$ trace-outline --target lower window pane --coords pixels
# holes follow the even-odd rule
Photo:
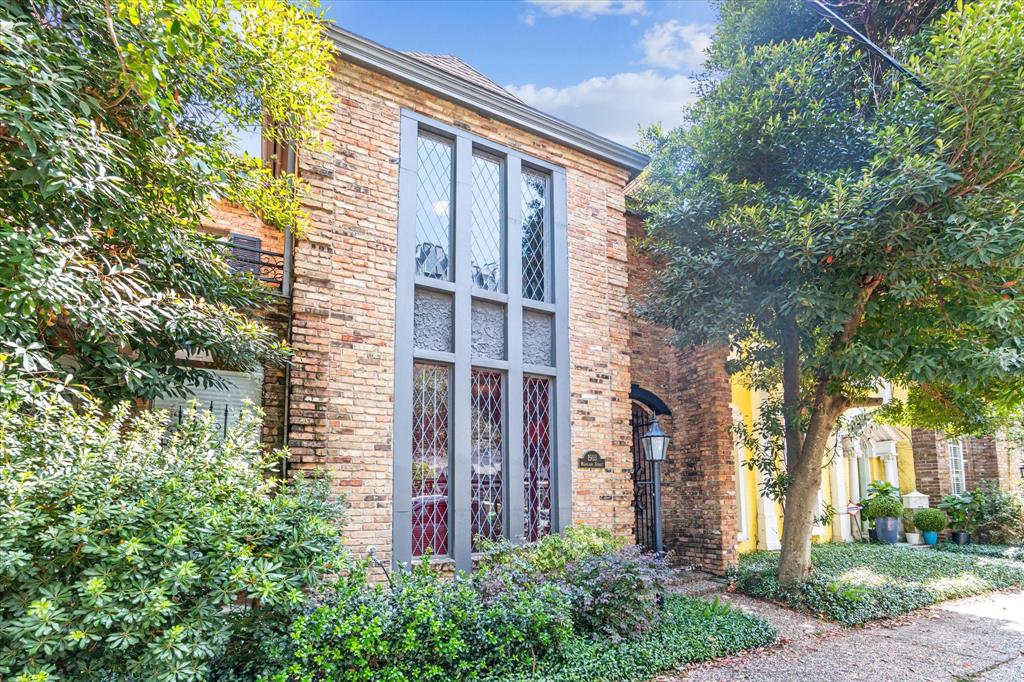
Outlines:
[[[524,537],[527,542],[533,542],[551,532],[551,442],[550,417],[550,379],[526,376],[524,380],[523,403],[523,418],[524,440],[523,448],[524,466]]]
[[[473,541],[473,550],[477,548],[477,537],[495,540],[502,536],[503,524],[503,479],[504,449],[502,376],[500,372],[474,369],[472,373],[471,452],[472,470],[471,522]]]
[[[449,369],[444,366],[416,362],[414,366],[413,409],[412,498],[412,555],[417,556],[424,554],[446,555],[448,551],[448,474],[449,452]]]

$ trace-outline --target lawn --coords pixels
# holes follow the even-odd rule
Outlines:
[[[742,556],[736,576],[736,584],[739,591],[755,596],[776,600],[848,625],[862,624],[867,621],[896,616],[941,601],[1012,587],[1024,587],[1024,566],[1021,562],[1000,557],[980,556],[952,551],[933,551],[896,546],[854,543],[819,545],[812,549],[813,575],[795,592],[782,589],[775,576],[778,563],[778,552],[758,552]]]
[[[546,663],[535,672],[517,677],[503,677],[491,682],[521,682],[543,680],[549,682],[629,681],[646,680],[661,671],[673,669],[686,664],[704,661],[776,642],[777,632],[771,624],[759,618],[745,614],[727,604],[674,595],[667,598],[665,618],[659,625],[641,637],[611,644],[580,637],[573,640],[559,659]]]

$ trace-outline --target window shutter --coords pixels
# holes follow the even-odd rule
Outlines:
[[[232,233],[230,237],[232,255],[230,266],[233,272],[248,272],[258,279],[260,278],[261,253],[261,240],[256,237]]]
[[[224,387],[194,387],[187,398],[172,397],[153,399],[152,408],[167,410],[170,415],[172,424],[178,423],[193,400],[197,403],[196,410],[211,411],[225,431],[238,422],[244,402],[248,400],[258,407],[262,404],[262,395],[263,373],[259,372],[250,374],[218,370],[213,372],[228,384]]]

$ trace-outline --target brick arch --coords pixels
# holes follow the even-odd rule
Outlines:
[[[671,416],[672,412],[668,405],[656,394],[635,384],[631,384],[630,399],[643,405],[657,416]]]

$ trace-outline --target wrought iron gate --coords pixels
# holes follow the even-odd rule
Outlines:
[[[632,442],[635,522],[636,544],[649,551],[655,551],[655,518],[653,465],[644,456],[640,438],[646,433],[649,426],[655,419],[654,415],[643,406],[635,401],[632,404]]]

